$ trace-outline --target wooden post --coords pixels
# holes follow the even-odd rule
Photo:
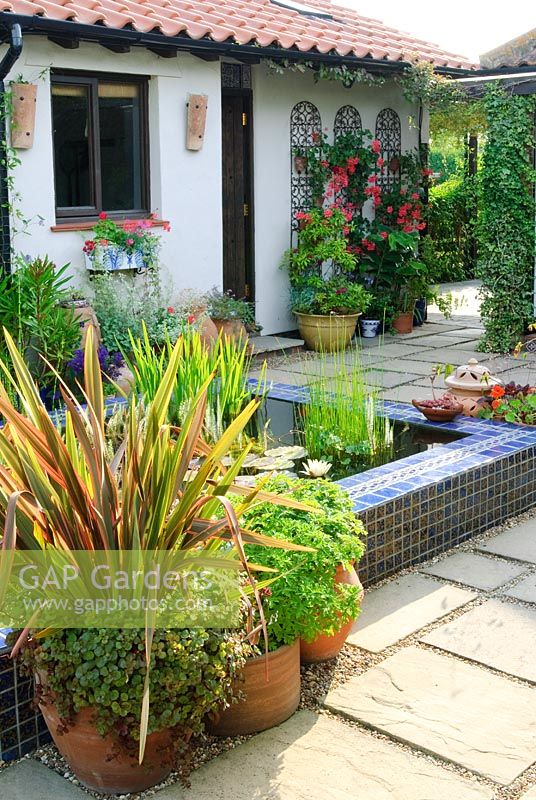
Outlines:
[[[191,94],[188,98],[187,106],[188,110],[187,135],[187,141],[186,146],[188,150],[197,151],[201,150],[203,146],[206,122],[206,118],[208,105],[208,95],[195,95]]]

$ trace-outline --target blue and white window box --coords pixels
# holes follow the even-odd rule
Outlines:
[[[111,271],[132,270],[141,271],[150,267],[145,259],[144,255],[141,251],[137,250],[130,252],[122,248],[115,245],[107,245],[105,246],[97,245],[91,253],[84,253],[86,269],[90,271]]]

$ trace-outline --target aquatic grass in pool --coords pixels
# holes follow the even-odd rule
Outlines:
[[[315,364],[316,377],[309,383],[310,402],[298,408],[297,426],[302,432],[302,441],[310,458],[326,460],[333,462],[332,477],[336,478],[347,474],[349,470],[357,472],[376,464],[390,460],[393,450],[393,428],[390,420],[381,414],[381,402],[377,389],[368,385],[358,349],[356,349],[339,354],[320,356],[320,366]]]

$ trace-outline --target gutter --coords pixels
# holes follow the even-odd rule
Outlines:
[[[36,15],[31,16],[0,12],[0,23],[9,25],[14,22],[20,25],[23,31],[29,35],[56,35],[72,41],[78,39],[82,41],[100,44],[110,43],[181,51],[202,57],[209,56],[258,59],[265,58],[287,60],[293,62],[311,61],[311,62],[362,68],[387,74],[399,73],[410,67],[410,63],[405,61],[392,62],[370,58],[359,58],[355,56],[343,56],[312,51],[303,52],[296,49],[287,49],[276,47],[263,47],[256,45],[238,45],[233,42],[217,42],[207,39],[196,40],[186,36],[177,36],[173,37],[151,32],[141,33],[129,28],[117,29],[109,28],[104,25],[90,25],[64,20],[54,20]],[[454,76],[463,76],[473,74],[471,69],[443,67],[436,67],[436,73]]]
[[[14,22],[10,31],[10,42],[9,47],[0,64],[0,238],[0,274],[3,272],[7,273],[11,272],[11,237],[10,214],[9,180],[7,162],[7,141],[6,118],[7,110],[5,106],[5,89],[4,80],[22,53],[23,45],[22,33],[20,24]]]

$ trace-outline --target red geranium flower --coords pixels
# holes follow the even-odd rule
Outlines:
[[[103,211],[99,213],[99,219],[104,220],[108,219],[107,218],[107,213]]]

